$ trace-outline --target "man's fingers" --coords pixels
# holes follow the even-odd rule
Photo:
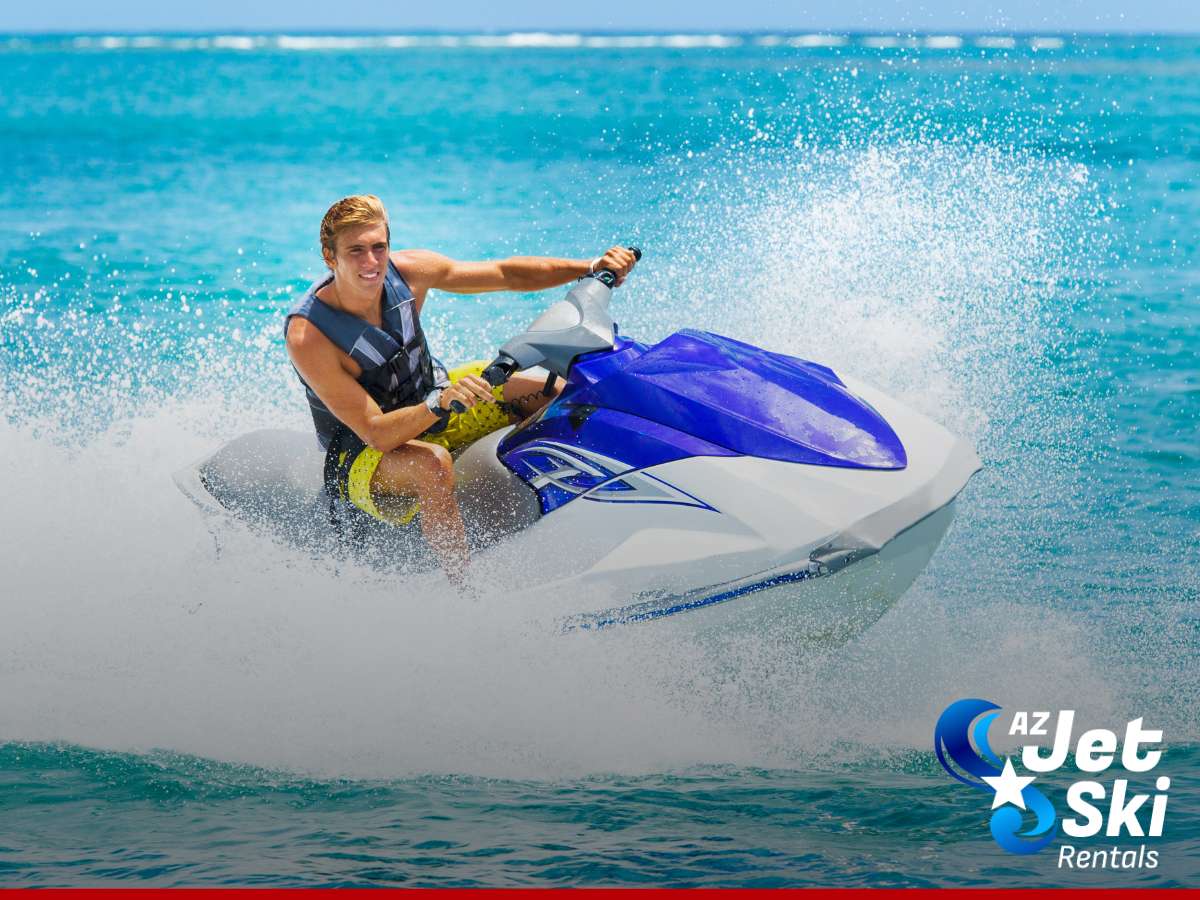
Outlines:
[[[463,389],[460,383],[456,383],[445,389],[443,393],[443,406],[450,409],[450,405],[453,401],[457,401],[468,407],[472,407],[476,402],[476,397],[471,393]]]
[[[636,263],[636,258],[632,252],[624,247],[617,246],[611,248],[605,255],[606,266],[620,276],[626,276]]]
[[[451,399],[458,400],[468,407],[473,407],[478,401],[489,401],[493,399],[490,385],[480,377],[467,375],[446,389],[446,395]]]
[[[489,400],[493,399],[490,384],[480,377],[476,376],[467,376],[460,383],[466,386],[471,392],[482,400]]]

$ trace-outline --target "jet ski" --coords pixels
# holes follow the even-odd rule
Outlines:
[[[971,445],[880,391],[827,367],[705,331],[681,330],[652,345],[622,335],[608,310],[616,275],[602,270],[583,279],[501,349],[482,377],[497,386],[516,372],[540,369],[565,383],[559,396],[533,418],[471,444],[455,459],[456,489],[477,566],[517,567],[525,587],[558,602],[556,624],[567,632],[678,622],[697,632],[754,633],[802,644],[841,644],[874,623],[911,585],[937,548],[952,520],[954,500],[981,464]],[[322,457],[310,433],[265,429],[241,436],[173,476],[185,495],[218,518],[232,516],[314,553],[349,553],[380,566],[412,570],[436,565],[417,528],[374,522],[357,530],[348,549],[345,534],[330,527],[329,501],[322,485]]]

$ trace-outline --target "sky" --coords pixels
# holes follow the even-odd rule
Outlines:
[[[698,0],[605,0],[601,4],[566,3],[561,0],[514,0],[510,2],[456,0],[416,3],[405,0],[361,0],[350,5],[329,0],[203,0],[175,4],[161,0],[44,0],[39,3],[11,0],[0,4],[0,32],[81,31],[382,31],[400,33],[418,30],[483,31],[534,30],[563,31],[784,31],[837,30],[843,31],[1156,32],[1200,33],[1200,0],[1009,0],[989,3],[976,0],[924,0],[910,3],[899,0],[727,0],[721,3]]]

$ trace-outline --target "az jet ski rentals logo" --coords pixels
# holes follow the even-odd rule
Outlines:
[[[1039,852],[1055,840],[1060,830],[1056,809],[1045,793],[1033,784],[1038,777],[1067,767],[1076,711],[1013,713],[1007,734],[1011,737],[1051,737],[1049,722],[1055,718],[1052,743],[1046,755],[1038,742],[1020,746],[1021,766],[1030,774],[1018,776],[1011,756],[1001,760],[990,746],[989,731],[1000,715],[1001,707],[984,699],[963,699],[951,704],[938,719],[933,740],[939,762],[954,779],[991,795],[990,832],[1003,850],[1023,855]],[[1118,735],[1104,727],[1085,731],[1078,737],[1073,760],[1074,768],[1085,777],[1069,786],[1065,802],[1074,816],[1062,819],[1061,831],[1070,838],[1091,838],[1103,832],[1106,837],[1162,837],[1171,779],[1163,774],[1154,779],[1154,793],[1135,793],[1125,772],[1144,777],[1158,766],[1164,751],[1146,746],[1162,743],[1162,730],[1145,729],[1141,717],[1126,724],[1118,762],[1125,771],[1108,786],[1094,777],[1112,768],[1118,759]],[[1158,864],[1158,852],[1142,844],[1135,848],[1081,849],[1066,843],[1059,848],[1058,868],[1154,869]],[[1026,817],[1032,816],[1034,821],[1026,828]]]

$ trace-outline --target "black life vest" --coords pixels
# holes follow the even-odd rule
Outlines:
[[[329,306],[317,297],[317,291],[332,281],[331,276],[314,283],[289,311],[285,320],[285,337],[292,317],[298,316],[308,320],[362,368],[357,380],[385,412],[420,403],[431,390],[449,383],[445,369],[431,354],[421,326],[412,291],[389,258],[382,296],[382,327],[377,327],[362,319]],[[325,450],[338,433],[349,430],[325,405],[302,377],[320,445]]]

